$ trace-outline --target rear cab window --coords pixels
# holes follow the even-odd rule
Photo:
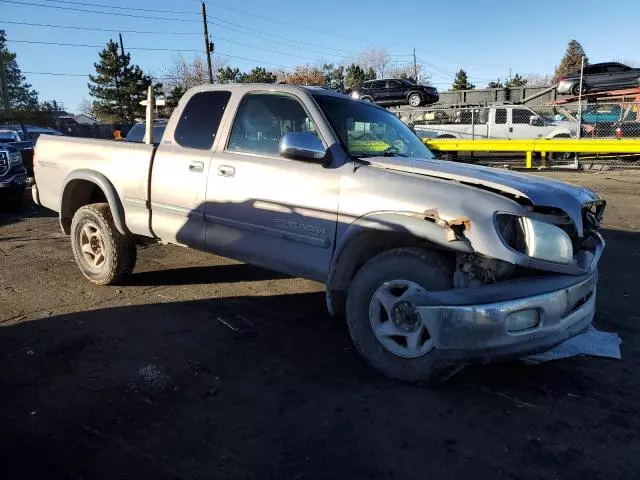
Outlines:
[[[507,122],[507,110],[502,108],[499,108],[495,110],[495,123],[498,124],[506,124]]]
[[[182,112],[174,133],[174,140],[182,147],[205,150],[209,150],[213,145],[223,115],[231,95],[229,91],[218,90],[196,93],[191,97]]]

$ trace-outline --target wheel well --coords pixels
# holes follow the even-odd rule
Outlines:
[[[407,95],[407,99],[411,97],[412,95],[416,94],[421,98],[423,97],[422,93],[418,91],[410,91]]]
[[[327,283],[327,291],[331,300],[330,311],[340,314],[344,309],[344,303],[346,299],[346,292],[351,282],[359,270],[370,260],[382,252],[396,248],[407,247],[415,247],[429,249],[438,249],[435,245],[413,235],[396,232],[383,232],[377,231],[364,231],[354,235],[346,246],[340,253],[334,264]],[[439,249],[443,255],[453,263],[455,259],[455,252]]]
[[[107,203],[107,197],[101,188],[96,184],[88,180],[77,179],[70,181],[66,186],[62,198],[60,212],[60,221],[64,233],[69,234],[73,217],[78,209],[86,205],[96,203]]]

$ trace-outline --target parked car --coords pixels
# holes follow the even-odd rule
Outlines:
[[[420,139],[390,111],[325,89],[287,85],[201,85],[188,91],[172,115],[159,146],[42,135],[38,141],[33,196],[36,203],[57,211],[81,273],[91,282],[104,285],[122,282],[136,265],[136,238],[146,237],[214,253],[326,284],[327,309],[334,314],[344,313],[356,349],[378,370],[389,376],[410,381],[435,380],[466,363],[523,355],[550,348],[588,328],[594,316],[598,263],[605,244],[598,230],[606,203],[591,190],[542,177],[436,160]]]
[[[0,142],[6,145],[10,145],[16,149],[20,153],[23,164],[26,169],[29,176],[33,176],[33,166],[32,162],[33,156],[33,148],[34,142],[27,140],[23,140],[18,132],[12,129],[1,128],[0,131]]]
[[[146,131],[146,123],[144,122],[137,123],[130,129],[125,138],[125,141],[129,142],[140,143],[145,143],[146,139],[145,137]],[[159,143],[162,137],[165,130],[167,124],[165,120],[159,120],[154,122],[153,129],[153,137],[156,143]]]
[[[599,138],[614,137],[640,137],[640,124],[639,103],[635,102],[627,105],[623,110],[624,105],[608,103],[604,104],[591,104],[586,106],[582,113],[581,117],[583,129],[587,135]]]
[[[23,164],[27,171],[28,177],[33,177],[33,147],[39,135],[43,133],[51,135],[63,135],[55,129],[45,127],[41,127],[17,123],[11,124],[0,125],[0,141],[13,146],[20,152],[22,158]]]
[[[584,93],[598,91],[604,91],[622,88],[627,88],[640,87],[640,68],[633,68],[623,64],[615,62],[608,62],[589,65],[584,67],[582,87]],[[559,82],[557,88],[558,93],[569,94],[576,96],[580,93],[580,76],[581,72],[577,71],[569,75],[559,78]]]
[[[496,105],[498,106],[457,109],[439,110],[425,114],[425,121],[414,124],[414,129],[419,136],[430,138],[483,138],[512,139],[576,137],[578,126],[577,122],[568,120],[557,121],[541,116],[527,107],[516,105]]]
[[[379,79],[364,82],[360,88],[352,93],[352,97],[385,106],[402,105],[409,105],[414,107],[436,103],[439,99],[439,93],[435,87],[417,85],[407,80],[399,79]]]
[[[10,198],[19,197],[23,195],[27,184],[27,173],[23,165],[21,156],[18,150],[14,147],[8,144],[0,143],[0,200]]]

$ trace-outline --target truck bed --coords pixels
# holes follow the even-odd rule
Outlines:
[[[142,235],[150,234],[148,227],[148,214],[145,210],[148,198],[149,174],[155,146],[151,145],[107,140],[101,140],[49,135],[41,135],[36,143],[34,165],[35,177],[42,205],[59,213],[64,186],[70,181],[69,174],[73,171],[73,178],[84,175],[101,175],[113,185],[123,203],[136,206],[126,218],[127,227],[133,232]]]

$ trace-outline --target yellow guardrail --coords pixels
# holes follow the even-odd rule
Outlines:
[[[480,139],[476,140],[468,139],[434,139],[422,138],[423,142],[432,150],[444,152],[510,152],[526,154],[526,168],[531,168],[533,153],[540,153],[544,163],[547,153],[607,154],[640,154],[640,139],[574,139],[570,138],[538,139]]]

